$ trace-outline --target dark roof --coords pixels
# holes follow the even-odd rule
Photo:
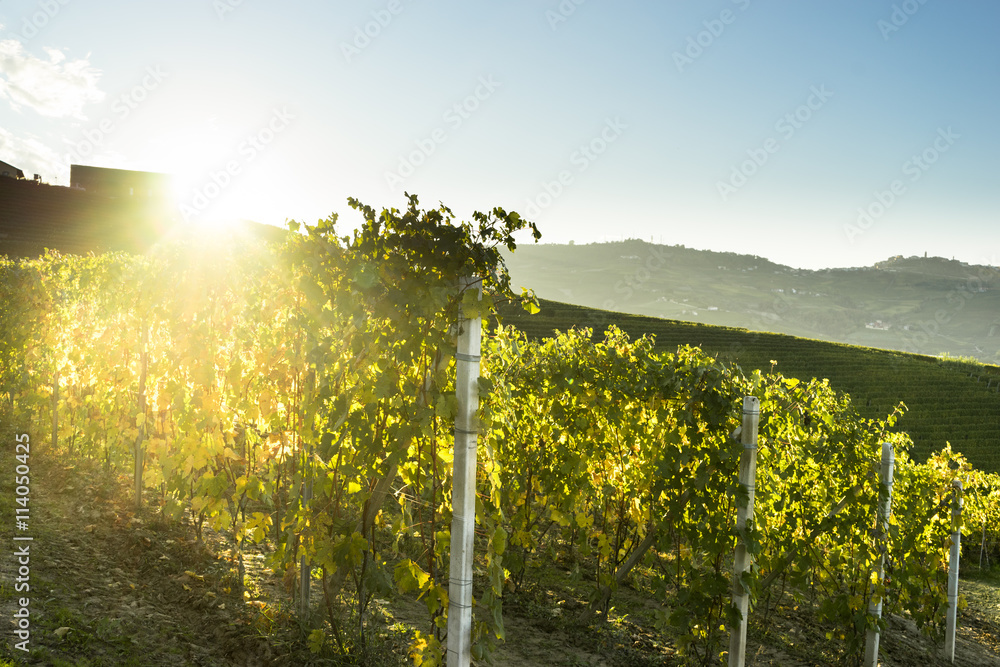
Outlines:
[[[0,176],[6,176],[12,178],[24,178],[23,171],[6,162],[0,161]]]
[[[116,169],[72,164],[71,169],[70,185],[109,197],[148,196],[168,198],[172,195],[172,175],[163,173]]]
[[[73,253],[116,251],[144,252],[173,224],[175,215],[162,201],[146,199],[113,199],[71,188],[44,184],[33,181],[0,178],[0,253],[19,256],[37,254],[38,248],[45,247]]]
[[[45,247],[68,253],[103,252],[117,250],[139,253],[146,252],[177,224],[179,216],[175,205],[161,198],[133,197],[113,198],[79,189],[45,184],[27,180],[0,178],[0,255],[15,257],[39,255]],[[249,221],[241,221],[238,226],[256,237],[270,241],[281,241],[288,232],[284,229]]]

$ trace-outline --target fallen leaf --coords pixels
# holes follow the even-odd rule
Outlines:
[[[60,627],[53,632],[58,638],[62,639],[72,628],[66,627]]]

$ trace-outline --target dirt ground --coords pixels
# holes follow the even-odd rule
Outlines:
[[[31,652],[13,651],[11,641],[5,641],[1,655],[30,665],[275,665],[282,652],[255,633],[241,600],[224,592],[223,580],[227,567],[190,536],[185,528],[137,519],[111,485],[99,483],[93,475],[61,466],[46,466],[35,456],[32,461],[30,597]],[[0,615],[7,640],[15,601],[5,589],[0,599]],[[5,556],[2,567],[5,582],[11,581],[12,559]]]
[[[255,584],[245,597],[235,593],[232,563],[219,553],[223,543],[207,533],[205,544],[195,541],[191,527],[136,517],[120,483],[88,470],[41,462],[32,460],[31,534],[31,653],[13,650],[16,564],[9,554],[10,529],[3,533],[3,556],[0,560],[0,627],[5,638],[0,649],[0,667],[9,662],[32,665],[261,667],[265,666],[355,664],[320,658],[310,653],[289,609],[282,581],[263,567],[263,559],[250,554],[246,562]],[[561,589],[539,593],[533,603],[515,597],[504,606],[507,638],[494,659],[499,667],[587,666],[592,667],[637,667],[680,663],[670,640],[651,628],[651,603],[623,588],[612,602],[617,610],[609,621],[585,626],[574,621],[583,602]],[[809,610],[796,609],[790,601],[762,625],[751,625],[746,665],[829,665],[835,649]],[[960,613],[955,665],[1000,665],[1000,589],[993,580],[962,580],[961,585],[970,605]],[[407,664],[406,646],[413,629],[428,630],[428,619],[423,602],[402,597],[376,603],[386,623],[376,665]],[[940,646],[918,632],[912,621],[892,617],[882,642],[882,666],[946,665]],[[13,526],[9,482],[0,479],[0,494],[7,499],[0,516],[5,526]]]

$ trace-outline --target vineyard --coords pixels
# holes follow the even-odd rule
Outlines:
[[[540,336],[496,324],[498,312],[537,335],[548,331],[533,297],[513,292],[498,248],[515,249],[514,232],[535,226],[500,207],[458,225],[447,207],[422,211],[413,196],[406,210],[377,210],[350,199],[366,222],[351,234],[338,236],[335,216],[289,235],[287,242],[178,240],[144,256],[47,254],[39,259],[0,260],[0,418],[7,429],[30,434],[31,456],[98,467],[131,489],[137,525],[153,520],[187,528],[199,544],[211,534],[223,538],[231,569],[225,591],[250,608],[257,600],[247,561],[259,554],[288,585],[286,609],[292,609],[314,664],[365,664],[375,649],[375,611],[383,599],[418,598],[425,616],[406,649],[415,665],[443,665],[447,644],[456,433],[456,364],[471,359],[457,348],[459,316],[487,321],[481,340],[475,515],[472,656],[487,662],[504,641],[518,641],[505,627],[504,599],[523,600],[555,571],[582,591],[572,622],[588,627],[611,622],[615,602],[630,588],[648,601],[664,663],[715,664],[729,660],[730,632],[743,621],[732,598],[748,597],[750,622],[766,622],[789,597],[815,608],[829,644],[824,660],[860,664],[870,630],[886,630],[889,614],[905,618],[942,646],[949,609],[948,575],[954,511],[962,501],[966,559],[997,558],[1000,479],[986,449],[996,440],[996,395],[966,372],[908,358],[885,362],[901,378],[919,363],[944,374],[921,376],[920,385],[936,392],[972,388],[985,398],[960,417],[986,425],[976,437],[938,446],[940,413],[918,420],[922,398],[900,401],[886,390],[888,370],[849,353],[820,358],[792,340],[781,350],[710,328],[653,337],[626,333],[626,324]],[[760,402],[754,438],[756,481],[739,481],[748,442],[744,397]],[[879,471],[886,442],[896,458],[890,515],[885,511],[888,486]],[[739,545],[753,565],[733,582],[734,553]],[[923,429],[916,444],[899,424],[911,419]],[[854,398],[838,389],[860,375]]]
[[[786,335],[617,313],[541,300],[541,313],[529,316],[509,307],[503,311],[504,320],[534,339],[576,327],[587,327],[601,333],[611,322],[634,337],[645,335],[655,336],[656,349],[667,351],[686,344],[695,345],[723,361],[737,364],[746,371],[775,369],[790,377],[828,379],[833,387],[851,395],[860,414],[870,419],[885,416],[902,401],[909,409],[895,430],[908,432],[913,441],[915,459],[923,460],[949,443],[976,467],[987,472],[1000,472],[1000,367],[801,338]]]

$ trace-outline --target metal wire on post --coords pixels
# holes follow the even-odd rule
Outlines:
[[[877,513],[876,539],[880,552],[879,563],[877,569],[877,581],[880,585],[884,579],[885,562],[887,547],[886,543],[890,513],[894,471],[894,451],[891,443],[882,443],[880,478],[880,492]],[[877,667],[878,653],[880,638],[880,631],[876,628],[867,630],[864,667]],[[877,603],[872,599],[869,603],[868,613],[875,617],[876,621],[881,618],[883,606],[881,596]]]
[[[759,398],[746,396],[743,403],[743,414],[741,430],[741,440],[744,448],[740,459],[739,478],[739,485],[747,490],[748,498],[745,507],[738,507],[736,527],[740,536],[735,552],[732,595],[734,607],[740,612],[740,620],[737,626],[732,629],[729,654],[729,667],[743,667],[745,659],[746,638],[749,606],[749,598],[742,582],[742,576],[750,567],[752,559],[745,541],[748,528],[752,528],[754,505],[757,445],[759,417]]]
[[[448,667],[468,667],[471,662],[473,545],[475,529],[476,464],[477,453],[480,361],[482,321],[480,317],[466,318],[459,309],[459,333],[456,360],[456,388],[457,410],[455,425],[453,492],[452,496],[453,516],[451,529],[447,661]],[[481,279],[467,277],[460,280],[459,289],[461,295],[468,289],[476,289],[480,300],[482,295]]]
[[[963,486],[961,480],[955,479],[952,483],[953,487],[951,547],[949,561],[948,592],[948,605],[946,623],[945,656],[950,662],[954,662],[957,622],[958,589],[961,533],[961,518],[964,501],[963,496]]]

